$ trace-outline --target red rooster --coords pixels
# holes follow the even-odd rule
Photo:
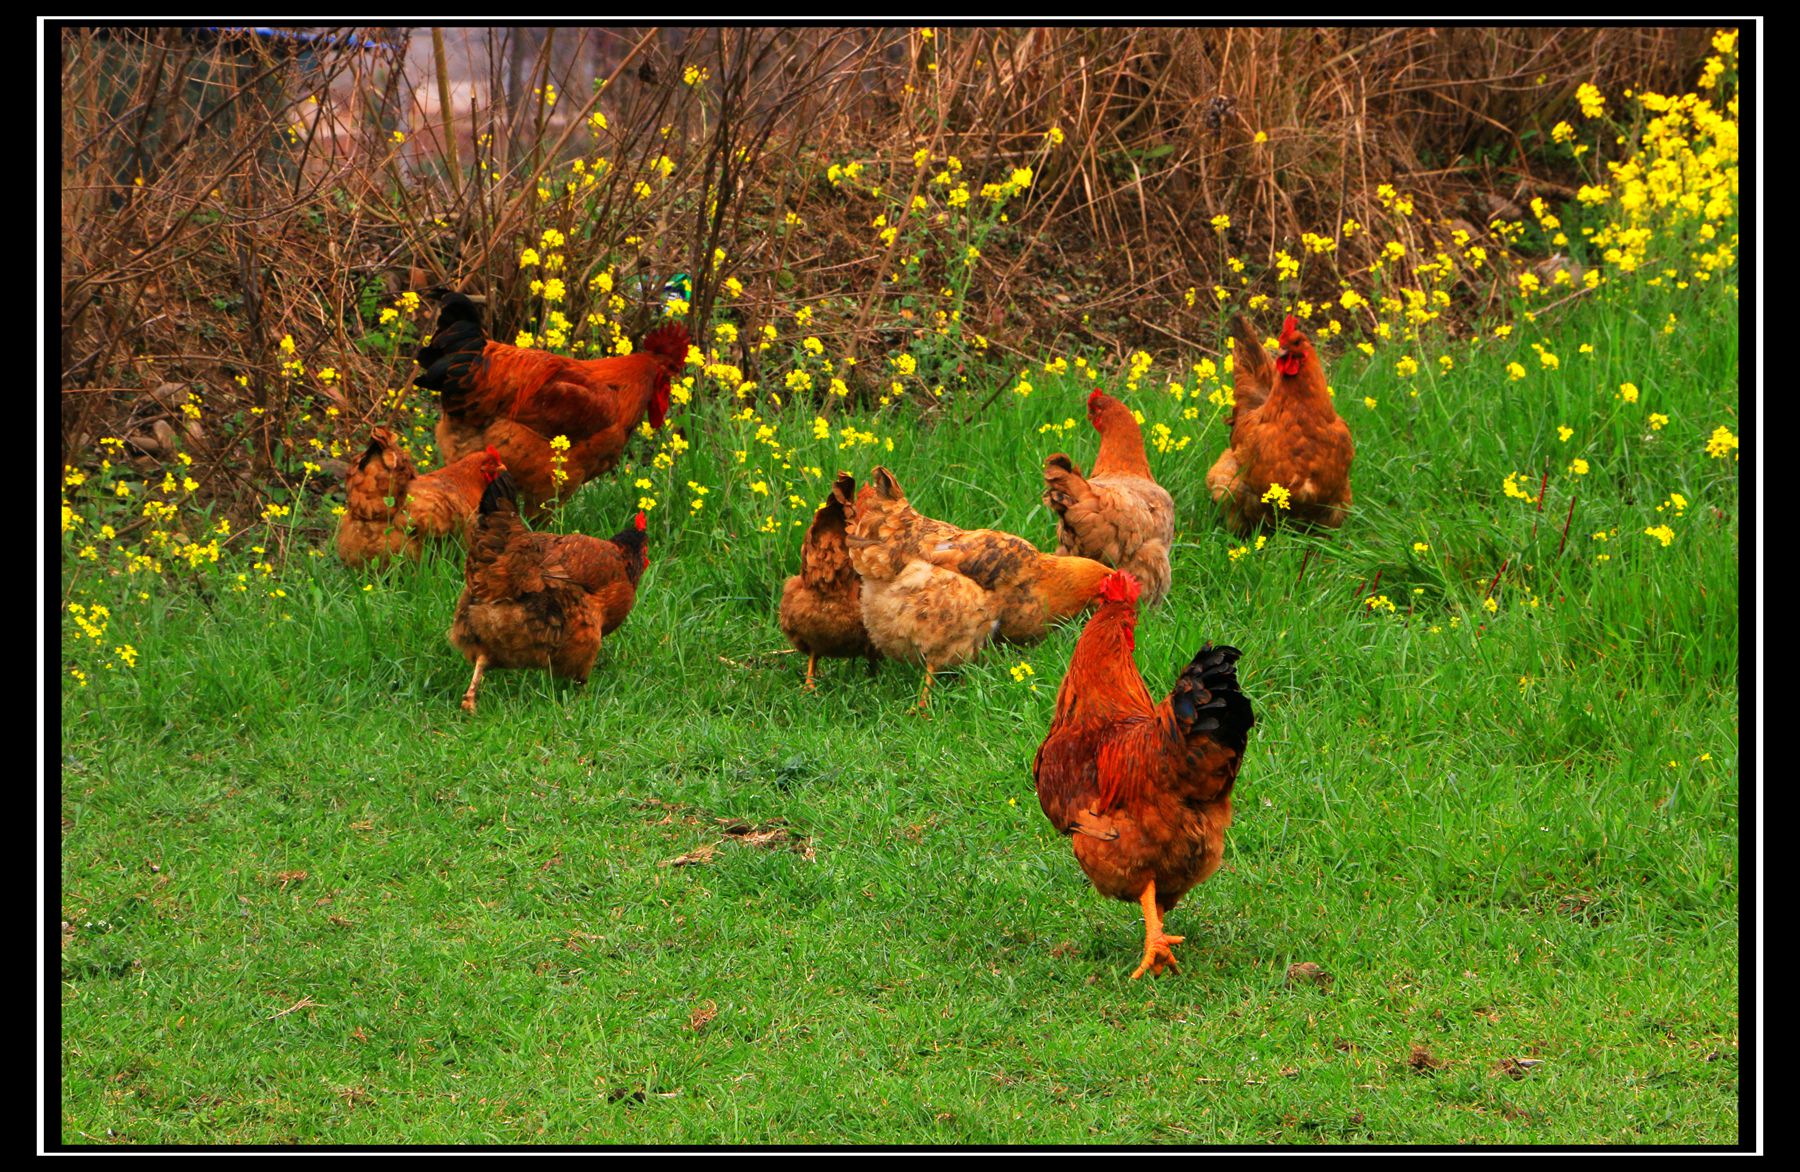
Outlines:
[[[528,504],[535,506],[566,495],[616,465],[633,429],[645,419],[653,429],[663,426],[670,404],[670,382],[686,365],[689,348],[688,328],[676,322],[651,331],[632,354],[581,361],[542,350],[525,349],[488,339],[475,304],[461,293],[445,292],[436,332],[415,357],[422,369],[414,384],[440,392],[443,412],[435,436],[446,462],[490,446],[497,450]],[[550,441],[564,436],[570,446],[559,454]]]
[[[1108,577],[1099,588],[1101,604],[1082,632],[1057,696],[1052,726],[1033,763],[1041,809],[1060,833],[1073,835],[1074,854],[1097,889],[1107,896],[1141,904],[1146,932],[1143,960],[1131,977],[1177,967],[1171,946],[1184,938],[1164,934],[1162,917],[1186,892],[1218,870],[1232,813],[1230,797],[1254,719],[1250,702],[1239,689],[1234,666],[1241,653],[1234,647],[1206,644],[1179,676],[1170,696],[1154,705],[1133,660],[1140,583],[1122,570]]]

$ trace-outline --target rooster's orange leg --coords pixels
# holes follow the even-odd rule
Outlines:
[[[928,712],[928,696],[933,678],[933,669],[927,664],[925,676],[917,706],[920,713],[924,714]]]
[[[1159,974],[1166,963],[1172,971],[1179,972],[1170,944],[1183,942],[1184,937],[1164,935],[1160,909],[1157,904],[1154,879],[1147,883],[1140,897],[1140,902],[1145,920],[1146,940],[1143,961],[1132,974],[1132,979],[1137,979],[1147,971],[1153,974]]]
[[[816,690],[815,674],[816,670],[817,654],[811,654],[808,659],[804,689],[810,692]]]
[[[476,710],[476,699],[477,691],[490,660],[486,654],[478,654],[471,683],[463,698],[461,706],[465,711],[473,714]]]

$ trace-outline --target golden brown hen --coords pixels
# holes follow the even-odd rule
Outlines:
[[[374,428],[369,448],[352,464],[346,480],[346,511],[340,522],[336,545],[340,558],[353,568],[399,556],[417,560],[426,541],[451,538],[463,543],[486,486],[503,465],[492,448],[476,452],[425,475],[416,475],[412,462],[388,428]]]
[[[1033,642],[1043,637],[1050,624],[1079,615],[1094,605],[1094,589],[1112,570],[1093,559],[1042,553],[1021,537],[990,529],[966,530],[919,514],[911,506],[892,473],[878,466],[859,497],[849,540],[854,564],[866,581],[874,576],[870,567],[880,566],[888,578],[896,577],[909,561],[919,560],[966,577],[992,596],[1002,638],[1015,642]]]
[[[1059,517],[1057,554],[1086,556],[1133,574],[1143,584],[1146,605],[1157,605],[1166,597],[1171,585],[1170,553],[1174,537],[1174,505],[1171,496],[1155,479],[1149,468],[1140,425],[1130,408],[1096,388],[1088,398],[1088,418],[1101,437],[1100,450],[1086,478],[1068,455],[1056,453],[1046,460],[1044,501]]]
[[[970,661],[994,638],[1000,628],[995,597],[972,580],[899,548],[857,535],[856,523],[876,510],[879,493],[875,483],[867,483],[858,492],[849,543],[851,563],[862,579],[861,608],[863,623],[873,645],[884,656],[923,665],[926,672],[917,706],[922,710],[928,707],[929,690],[936,672]],[[877,479],[886,472],[877,468]]]
[[[477,307],[464,294],[445,292],[436,333],[415,357],[422,369],[414,384],[440,392],[443,410],[435,438],[447,461],[492,445],[513,475],[528,506],[536,507],[566,495],[617,464],[632,430],[642,421],[661,428],[670,404],[670,380],[685,367],[690,343],[687,328],[676,322],[651,331],[633,354],[583,361],[488,340]],[[559,467],[551,441],[560,435],[570,442]]]
[[[1333,407],[1318,354],[1292,314],[1285,319],[1271,385],[1261,405],[1249,410],[1244,402],[1234,409],[1230,446],[1209,472],[1206,480],[1214,500],[1221,503],[1227,526],[1242,535],[1274,519],[1279,512],[1302,524],[1340,527],[1352,502],[1349,473],[1354,451],[1349,431]],[[1245,326],[1246,339],[1234,336],[1234,366],[1250,400],[1258,394],[1267,356]]]
[[[852,565],[847,544],[847,517],[854,512],[855,480],[850,474],[839,472],[829,498],[818,511],[802,543],[801,572],[785,581],[778,614],[779,626],[795,648],[808,656],[805,689],[814,691],[817,660],[821,657],[849,658],[866,657],[873,672],[880,658],[862,618],[862,581]]]
[[[1100,588],[1102,604],[1083,631],[1057,695],[1052,725],[1033,762],[1040,807],[1060,834],[1073,835],[1074,854],[1100,893],[1141,905],[1146,931],[1144,955],[1132,978],[1176,964],[1171,946],[1184,938],[1165,934],[1162,918],[1186,892],[1213,874],[1221,864],[1225,831],[1232,818],[1231,795],[1254,720],[1251,704],[1239,689],[1234,666],[1241,653],[1233,647],[1206,644],[1181,673],[1170,696],[1154,705],[1133,660],[1139,584],[1123,571],[1107,579]]]
[[[465,584],[448,638],[474,666],[474,674],[461,706],[474,713],[478,688],[488,668],[537,668],[585,683],[595,662],[603,636],[617,630],[634,606],[638,583],[648,564],[644,513],[638,512],[633,525],[606,541],[578,534],[560,535],[533,533],[520,521],[516,509],[518,491],[509,474],[502,470],[483,493],[465,564]]]

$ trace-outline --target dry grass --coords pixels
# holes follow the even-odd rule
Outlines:
[[[411,374],[406,352],[373,344],[368,323],[396,292],[444,284],[483,292],[498,329],[519,328],[542,312],[517,255],[551,227],[572,240],[567,315],[578,323],[600,298],[586,278],[609,267],[646,278],[632,286],[634,329],[652,316],[664,275],[691,274],[694,325],[705,329],[728,277],[743,283],[732,315],[751,324],[806,303],[818,311],[811,330],[848,353],[880,354],[918,332],[890,296],[896,247],[872,240],[870,218],[927,175],[913,155],[958,156],[972,185],[1033,165],[1032,190],[986,244],[963,314],[1005,356],[1056,343],[1189,352],[1213,348],[1213,302],[1182,295],[1223,281],[1226,254],[1268,266],[1305,231],[1335,233],[1350,219],[1365,229],[1307,268],[1310,289],[1366,276],[1384,241],[1407,244],[1409,262],[1459,226],[1478,235],[1534,196],[1567,197],[1569,178],[1537,152],[1580,83],[1679,88],[1691,79],[1706,46],[1706,29],[1403,28],[891,29],[594,30],[566,28],[488,33],[485,92],[454,92],[440,51],[435,75],[406,71],[403,41],[352,29],[311,29],[311,41],[205,36],[193,30],[63,30],[62,41],[63,212],[60,375],[65,459],[78,461],[100,434],[124,435],[145,464],[165,460],[178,443],[221,483],[278,480],[293,473],[296,420],[331,405],[347,436],[384,411]],[[301,393],[281,377],[285,336],[308,369],[334,368],[342,379]],[[204,396],[210,420],[241,413],[231,438],[202,433],[178,409],[188,392]],[[823,182],[828,162],[862,160],[884,193]],[[610,164],[565,199],[571,159],[600,151]],[[1388,182],[1413,195],[1418,214],[1400,215],[1376,194]],[[919,279],[941,280],[952,258],[924,255]],[[746,336],[735,359],[755,378],[758,352]],[[1067,139],[1055,152],[1044,147],[1051,126]],[[1463,290],[1477,306],[1492,282]]]

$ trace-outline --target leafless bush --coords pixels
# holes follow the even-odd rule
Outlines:
[[[1539,148],[1582,82],[1674,90],[1690,79],[1704,53],[1707,29],[1458,28],[986,29],[510,29],[475,36],[476,67],[457,80],[441,40],[427,69],[408,68],[409,30],[313,29],[270,36],[185,30],[65,29],[62,34],[62,437],[71,459],[103,433],[127,434],[144,459],[164,459],[175,444],[248,482],[293,469],[295,421],[329,407],[344,442],[393,405],[412,372],[408,352],[371,334],[372,315],[401,291],[445,285],[483,293],[497,333],[531,326],[548,308],[518,256],[552,228],[570,240],[565,314],[578,324],[603,299],[588,278],[610,268],[626,276],[635,329],[657,311],[664,277],[688,273],[696,327],[725,311],[720,289],[733,279],[732,315],[752,323],[803,303],[817,308],[814,330],[851,352],[876,353],[921,329],[890,303],[896,245],[873,239],[870,218],[925,182],[914,155],[958,156],[975,183],[1033,165],[1034,183],[983,254],[966,310],[999,350],[1024,353],[1060,338],[1104,347],[1201,348],[1211,345],[1213,302],[1182,294],[1224,282],[1227,254],[1267,267],[1306,230],[1343,239],[1304,274],[1313,291],[1365,275],[1386,240],[1423,254],[1456,222],[1478,233],[1534,196],[1567,196],[1572,180]],[[840,189],[822,180],[829,161],[863,160],[880,182]],[[341,376],[299,382],[283,376],[292,361]],[[1376,194],[1388,182],[1413,196],[1412,216]],[[187,392],[206,401],[204,426],[179,411]],[[758,354],[745,338],[735,359],[753,372]],[[938,276],[946,257],[923,257],[925,275]]]

